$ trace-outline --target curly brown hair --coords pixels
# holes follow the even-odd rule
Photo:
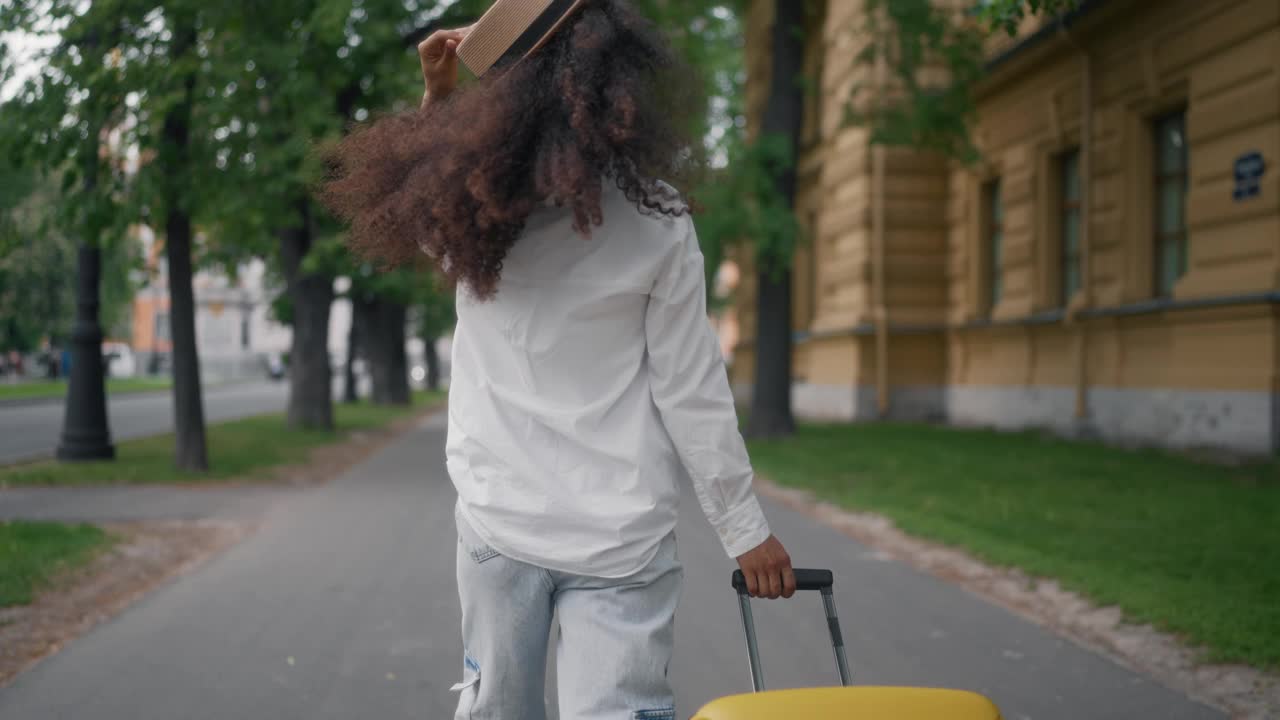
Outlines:
[[[690,113],[698,107],[698,88],[658,30],[623,0],[592,0],[542,48],[522,61],[494,68],[480,80],[423,109],[393,114],[358,128],[325,155],[330,173],[319,194],[327,207],[350,224],[349,245],[356,254],[385,268],[411,264],[426,254],[452,283],[461,283],[479,298],[490,299],[496,292],[506,254],[517,241],[530,214],[548,202],[572,210],[575,230],[586,238],[603,221],[601,204],[605,181],[614,183],[639,210],[676,216],[690,212],[672,187],[688,177],[699,155],[688,138]]]

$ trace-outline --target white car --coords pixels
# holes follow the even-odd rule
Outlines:
[[[104,342],[102,350],[104,362],[108,376],[117,378],[132,377],[137,374],[137,364],[136,357],[132,350],[127,344],[119,342]]]

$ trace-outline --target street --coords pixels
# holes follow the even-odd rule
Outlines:
[[[63,424],[64,406],[60,401],[44,404],[0,406],[0,465],[52,455],[58,443]],[[166,391],[153,393],[124,394],[108,398],[108,411],[113,442],[171,431],[173,427],[172,394]],[[253,382],[249,383],[207,387],[204,394],[206,421],[211,423],[264,413],[283,411],[287,399],[288,383]]]
[[[440,413],[330,484],[286,493],[256,507],[263,523],[255,535],[197,570],[167,585],[30,670],[0,693],[0,716],[8,720],[48,720],[91,717],[107,720],[354,718],[448,718],[456,697],[447,690],[461,675],[452,511],[455,494],[443,468],[444,416]],[[837,600],[856,684],[931,684],[975,690],[993,697],[1009,720],[1140,718],[1183,720],[1223,716],[952,585],[909,568],[775,503],[764,502],[767,515],[799,566],[832,567],[837,579]],[[686,581],[677,622],[676,658],[671,670],[681,718],[714,697],[750,689],[736,599],[728,583],[731,566],[690,494],[684,499],[679,536]],[[812,595],[755,605],[766,679],[772,688],[837,682],[819,601]],[[142,492],[110,509],[112,519],[155,516]],[[68,503],[60,514],[81,518],[94,515],[94,498]],[[159,503],[172,505],[174,489],[160,489]],[[217,507],[243,507],[223,497]]]

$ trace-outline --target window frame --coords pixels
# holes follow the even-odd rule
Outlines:
[[[1152,294],[1159,298],[1171,298],[1178,283],[1186,275],[1189,264],[1189,249],[1186,213],[1190,175],[1189,171],[1190,155],[1186,129],[1186,108],[1179,109],[1154,117],[1150,124],[1150,138],[1152,153],[1151,176],[1152,180],[1151,215],[1153,225],[1151,233],[1153,266],[1152,271]],[[1164,190],[1167,185],[1181,182],[1180,216],[1177,231],[1165,231],[1163,227],[1164,211]],[[1182,139],[1179,167],[1169,169],[1164,166],[1164,147],[1165,131],[1172,126],[1176,127]],[[1176,275],[1166,285],[1164,271],[1171,244],[1176,254]]]
[[[1084,284],[1083,249],[1081,243],[1083,194],[1085,186],[1084,180],[1081,176],[1081,147],[1073,146],[1057,154],[1055,159],[1057,189],[1056,204],[1057,262],[1058,301],[1063,308],[1068,307],[1077,293],[1082,289]],[[1076,220],[1076,232],[1074,253],[1068,238],[1069,219],[1073,215]],[[1074,200],[1070,195],[1069,163],[1075,163],[1076,191]],[[1070,268],[1074,265],[1076,269],[1077,287],[1071,288],[1068,282]]]
[[[984,180],[981,187],[982,235],[980,239],[985,274],[982,290],[984,294],[983,310],[988,317],[992,316],[1003,298],[1004,291],[1002,266],[1004,246],[1004,218],[1003,185],[1001,176],[994,176]]]
[[[171,333],[171,322],[169,309],[156,311],[153,316],[153,331],[155,342],[153,343],[157,348],[172,342]]]

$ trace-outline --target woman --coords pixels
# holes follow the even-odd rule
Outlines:
[[[351,243],[358,252],[388,265],[410,263],[424,251],[458,288],[447,446],[447,467],[457,490],[457,579],[463,614],[464,670],[456,718],[534,719],[543,717],[545,662],[553,612],[559,613],[558,671],[560,715],[567,720],[675,717],[667,675],[681,575],[674,538],[680,475],[688,474],[701,506],[756,597],[789,597],[795,590],[789,557],[769,529],[751,488],[752,477],[717,341],[706,318],[704,268],[688,207],[664,180],[681,177],[692,154],[679,117],[694,106],[678,91],[689,78],[653,26],[621,0],[583,0],[564,13],[531,52],[507,52],[471,86],[457,89],[458,54],[468,30],[437,32],[419,47],[427,87],[422,110],[383,119],[352,134],[330,158],[335,175],[325,189],[326,202],[351,223]],[[535,0],[501,0],[491,14]]]

